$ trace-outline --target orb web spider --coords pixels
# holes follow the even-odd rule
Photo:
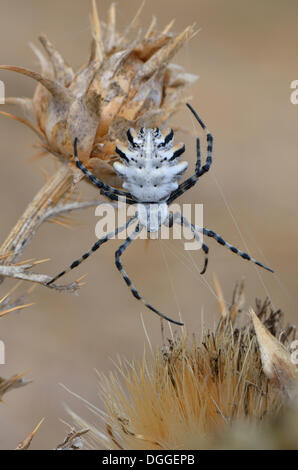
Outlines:
[[[126,191],[119,190],[104,183],[94,176],[79,159],[77,150],[78,138],[74,142],[74,157],[77,167],[100,189],[100,193],[113,201],[118,201],[125,197],[126,204],[137,204],[137,213],[124,225],[107,234],[96,242],[89,251],[76,260],[66,269],[53,278],[48,284],[54,283],[57,279],[78,266],[103,244],[113,237],[130,226],[133,222],[137,221],[137,225],[132,233],[115,252],[115,263],[123,278],[135,298],[142,301],[146,307],[168,321],[179,325],[183,324],[168,317],[146,302],[138,292],[122,266],[121,257],[126,248],[135,240],[143,228],[149,232],[158,232],[163,224],[172,227],[174,223],[189,227],[193,234],[194,238],[201,242],[201,234],[213,238],[220,244],[227,247],[233,252],[265,269],[273,272],[273,270],[259,262],[246,253],[241,251],[223,239],[220,235],[209,229],[197,227],[189,222],[180,213],[170,214],[168,208],[171,203],[197,183],[198,179],[210,169],[212,161],[213,138],[200,118],[191,105],[187,103],[188,107],[206,134],[207,148],[207,154],[205,164],[201,167],[200,139],[196,138],[197,150],[197,159],[195,169],[195,173],[180,184],[177,183],[187,169],[188,164],[184,161],[180,162],[179,158],[185,150],[184,144],[173,147],[173,140],[174,134],[172,128],[167,134],[163,135],[158,128],[154,129],[141,128],[138,133],[133,129],[127,130],[128,148],[118,144],[116,149],[121,161],[114,163],[114,168],[117,174],[124,180],[123,187]],[[205,262],[201,275],[206,271],[208,260],[208,246],[202,242],[202,248],[205,254]]]

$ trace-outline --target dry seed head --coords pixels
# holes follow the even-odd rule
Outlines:
[[[284,329],[281,321],[282,311],[273,311],[269,302],[259,303],[254,318],[257,335],[249,323],[239,328],[235,323],[242,323],[247,314],[242,312],[244,300],[243,283],[237,284],[228,314],[222,314],[225,303],[219,282],[216,282],[221,319],[215,332],[204,332],[200,342],[194,334],[191,338],[185,332],[171,340],[153,355],[149,361],[145,356],[141,362],[119,361],[118,371],[107,376],[100,374],[100,397],[104,405],[104,412],[87,402],[87,407],[103,420],[104,428],[99,429],[95,426],[91,426],[75,414],[71,413],[76,423],[90,429],[86,439],[90,448],[129,449],[189,449],[222,448],[272,448],[279,445],[283,448],[295,448],[293,435],[286,443],[278,444],[276,419],[284,426],[288,422],[298,440],[298,425],[292,425],[288,419],[294,413],[298,418],[298,402],[288,402],[288,391],[280,381],[273,381],[264,362],[259,330],[274,342],[274,356],[285,359],[290,342],[290,335],[280,335]],[[279,374],[287,377],[289,364],[281,359]],[[274,336],[267,332],[264,324],[271,325]],[[298,385],[292,376],[292,391]],[[283,345],[278,338],[283,338]]]
[[[292,361],[289,352],[280,341],[271,334],[265,327],[252,309],[250,309],[250,314],[253,322],[256,335],[260,350],[263,369],[267,377],[275,383],[287,393],[291,395],[297,391],[298,373],[296,366]]]
[[[92,36],[91,53],[86,63],[75,72],[67,63],[44,34],[39,39],[45,52],[32,45],[33,50],[40,61],[41,72],[39,73],[19,67],[1,66],[0,69],[13,71],[33,78],[38,84],[33,99],[25,98],[8,98],[5,103],[17,105],[25,113],[25,119],[3,112],[1,113],[20,121],[30,127],[40,139],[42,148],[63,159],[71,160],[73,153],[73,141],[76,136],[79,140],[79,157],[96,176],[113,185],[121,184],[111,165],[117,158],[115,151],[116,142],[125,141],[125,132],[129,127],[138,128],[143,126],[164,128],[167,120],[185,100],[182,95],[185,88],[198,78],[194,75],[186,73],[183,68],[170,63],[175,54],[194,35],[194,26],[188,26],[180,35],[170,32],[172,21],[161,33],[156,31],[154,22],[143,36],[138,30],[133,40],[129,39],[130,33],[135,29],[136,17],[122,35],[116,31],[115,18],[116,12],[114,3],[109,9],[107,24],[99,20],[95,0],[92,4],[91,26]]]
[[[221,319],[215,332],[204,332],[202,341],[184,334],[171,340],[149,360],[145,358],[139,363],[135,362],[119,361],[118,373],[112,373],[108,376],[100,375],[100,397],[104,405],[104,412],[88,404],[89,408],[102,418],[105,427],[100,430],[73,414],[76,424],[90,428],[87,438],[90,448],[129,449],[190,449],[231,447],[236,446],[252,447],[265,445],[266,440],[263,435],[277,427],[269,421],[279,416],[280,410],[289,405],[288,395],[283,384],[271,380],[263,370],[262,361],[263,357],[258,345],[259,339],[249,323],[242,327],[235,326],[235,320],[243,324],[243,319],[233,318],[237,309],[238,316],[247,316],[242,314],[243,285],[234,294],[231,307],[232,317],[228,315]],[[264,323],[275,319],[275,334],[274,343],[284,350],[288,347],[288,340],[283,346],[278,340],[283,329],[280,319],[282,312],[273,312],[268,302],[265,309],[259,309]],[[288,371],[288,364],[279,363],[282,370]],[[263,439],[258,442],[253,438],[258,432]],[[220,295],[219,308],[222,313],[223,299]],[[293,408],[298,412],[296,405],[292,404]],[[296,426],[296,435],[298,438],[298,426]],[[235,433],[235,429],[239,430],[240,434]],[[275,445],[273,440],[269,446]]]

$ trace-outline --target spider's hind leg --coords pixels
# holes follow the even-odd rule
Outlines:
[[[182,216],[179,212],[174,215],[174,220],[180,224],[182,226],[188,227],[192,232],[196,240],[201,243],[201,247],[205,254],[204,266],[200,274],[204,274],[206,271],[208,264],[208,259],[209,247],[202,241],[202,237],[201,236],[196,229],[196,227],[192,224],[183,216]]]
[[[121,257],[123,253],[126,249],[137,237],[140,232],[140,225],[138,224],[134,231],[124,242],[118,249],[115,253],[115,262],[117,269],[118,269],[127,285],[130,289],[133,296],[137,299],[143,302],[146,307],[158,315],[162,318],[177,325],[182,326],[183,323],[174,320],[168,317],[156,309],[145,301],[140,295],[125,271],[121,262]]]
[[[227,242],[219,235],[213,231],[205,228],[202,228],[198,230],[205,235],[209,237],[214,238],[220,245],[228,247],[233,253],[237,254],[246,260],[251,261],[255,264],[271,272],[275,271],[271,268],[263,264],[252,257],[247,253],[240,250],[231,244]]]
[[[175,220],[186,226],[190,228],[194,234],[195,238],[200,237],[197,233],[200,233],[216,240],[219,244],[228,248],[234,253],[249,261],[251,261],[257,265],[271,272],[275,272],[273,269],[261,263],[252,257],[247,253],[240,250],[234,246],[227,242],[219,235],[213,231],[206,228],[197,227],[192,224],[184,217],[180,214],[178,212],[175,216]],[[207,256],[208,253],[208,247],[202,242],[202,248]],[[205,265],[201,274],[203,274],[206,270],[207,265],[206,260],[209,261],[206,255],[205,261]]]
[[[105,236],[98,240],[97,241],[91,248],[88,252],[84,253],[81,257],[76,260],[66,269],[58,274],[47,283],[48,286],[52,284],[61,277],[73,269],[77,267],[84,261],[103,244],[127,228],[136,218],[135,216],[130,219],[129,219],[127,223],[117,228],[112,232],[109,233]]]

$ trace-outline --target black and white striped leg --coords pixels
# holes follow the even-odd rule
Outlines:
[[[120,272],[123,278],[127,285],[130,289],[132,294],[135,298],[139,300],[149,309],[158,315],[162,318],[168,321],[181,326],[184,324],[174,320],[168,317],[156,309],[145,301],[138,292],[130,279],[125,271],[121,262],[121,257],[123,253],[130,244],[136,239],[140,232],[142,227],[138,224],[134,231],[125,241],[118,249],[115,253],[115,263],[117,268]]]
[[[214,238],[220,245],[225,246],[230,249],[233,253],[237,254],[243,258],[244,259],[250,261],[263,268],[271,272],[275,271],[271,268],[261,263],[255,259],[245,252],[242,251],[238,249],[229,243],[225,241],[222,237],[213,231],[205,228],[202,228],[196,227],[192,224],[191,224],[194,230],[195,230],[211,238]]]
[[[106,184],[101,181],[91,173],[79,159],[78,156],[78,138],[75,138],[74,143],[74,157],[77,168],[81,170],[91,181],[92,183],[100,189],[103,194],[113,200],[118,200],[118,196],[126,197],[129,201],[133,197],[129,193],[125,192]]]
[[[205,255],[204,266],[200,274],[204,274],[206,271],[208,264],[208,259],[209,247],[202,241],[202,237],[201,236],[196,229],[196,227],[192,224],[183,216],[179,213],[174,214],[174,220],[180,224],[181,226],[185,226],[191,230],[193,234],[195,239],[200,242],[202,246],[202,250],[204,251]]]
[[[201,169],[200,165],[196,166],[196,170],[195,174],[200,177],[210,169],[212,163],[213,141],[213,137],[208,130],[205,124],[204,123],[193,108],[189,103],[186,103],[187,106],[193,114],[203,129],[206,133],[207,147],[207,153],[206,162]]]
[[[172,228],[173,226],[174,221],[174,217],[172,212],[170,212],[168,218],[167,223],[169,228]]]
[[[115,236],[119,233],[126,229],[136,220],[136,216],[135,216],[130,219],[129,219],[127,223],[119,227],[112,232],[109,233],[105,236],[98,240],[97,241],[91,248],[91,249],[76,260],[66,269],[57,275],[50,281],[46,285],[50,285],[56,281],[67,273],[73,269],[77,267],[84,261],[102,245]]]
[[[199,175],[200,174],[201,166],[201,157],[200,144],[200,140],[198,137],[196,140],[196,145],[197,159],[195,169],[195,175]]]
[[[205,164],[201,167],[200,139],[197,137],[197,159],[195,169],[195,173],[190,177],[182,183],[179,186],[171,195],[167,202],[169,204],[179,197],[196,184],[198,180],[204,173],[208,172],[211,166],[212,162],[213,142],[213,138],[206,127],[204,123],[189,103],[185,103],[194,115],[204,131],[206,132],[207,148],[207,155]]]

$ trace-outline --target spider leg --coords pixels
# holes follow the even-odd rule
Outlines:
[[[209,171],[212,163],[213,139],[212,135],[209,132],[204,123],[189,103],[186,103],[187,106],[191,111],[199,123],[202,128],[206,133],[207,147],[207,152],[206,163],[201,167],[200,139],[197,137],[197,160],[194,174],[183,182],[178,187],[170,196],[167,202],[170,204],[177,198],[183,194],[197,183],[198,179],[205,173]]]
[[[117,269],[118,269],[127,285],[130,289],[133,296],[137,299],[143,302],[146,307],[158,315],[162,318],[168,321],[181,326],[184,324],[174,320],[168,317],[156,309],[145,301],[138,292],[130,279],[125,271],[121,262],[121,257],[123,253],[126,249],[137,237],[140,232],[140,225],[138,224],[134,231],[125,241],[118,249],[115,253],[115,262]]]
[[[202,250],[204,251],[205,255],[204,266],[200,274],[204,274],[206,271],[208,264],[208,259],[209,247],[203,242],[201,237],[196,229],[196,227],[192,224],[183,216],[178,212],[174,214],[174,220],[176,221],[182,226],[188,227],[192,232],[194,236],[194,238],[202,244]]]
[[[78,138],[75,138],[74,143],[74,157],[77,168],[81,170],[90,180],[94,185],[100,189],[102,194],[103,194],[112,200],[118,200],[118,196],[123,196],[128,198],[128,200],[132,200],[131,194],[113,187],[104,183],[101,181],[91,173],[79,159],[78,156],[77,146],[78,144]],[[127,203],[132,203],[131,201]]]
[[[237,254],[243,258],[244,259],[250,261],[263,268],[271,272],[275,271],[271,268],[261,263],[255,259],[245,252],[242,251],[238,249],[231,244],[227,242],[219,235],[213,231],[206,228],[196,227],[192,224],[191,223],[192,228],[196,231],[202,233],[207,236],[211,238],[214,238],[220,245],[225,246],[230,249],[233,253]]]
[[[206,162],[201,169],[200,160],[200,156],[199,147],[198,143],[199,139],[197,139],[197,162],[195,170],[195,175],[198,177],[202,176],[204,173],[208,172],[212,164],[213,141],[213,137],[208,130],[205,125],[196,112],[189,103],[186,103],[187,106],[193,114],[203,129],[206,133],[207,147],[207,153]]]
[[[174,217],[172,213],[170,211],[168,219],[168,224],[169,228],[172,228],[173,226],[174,221]]]
[[[100,192],[100,194],[104,195],[112,201],[116,201],[125,202],[125,204],[133,205],[136,204],[136,200],[129,198],[125,195],[117,195],[116,193],[112,193],[101,189]],[[125,200],[123,200],[123,197],[125,197]],[[128,195],[130,194],[128,193],[127,193]]]
[[[50,285],[70,271],[78,266],[84,261],[103,244],[109,240],[114,236],[121,232],[127,228],[136,220],[136,216],[134,216],[128,220],[127,223],[117,228],[112,232],[109,233],[105,236],[98,240],[97,241],[91,248],[88,252],[84,253],[81,257],[74,261],[68,268],[61,272],[48,282],[47,285]]]

